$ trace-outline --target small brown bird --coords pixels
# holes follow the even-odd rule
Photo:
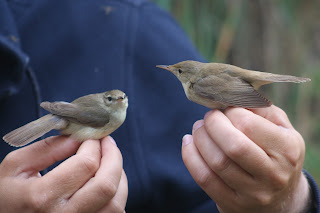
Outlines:
[[[229,106],[248,108],[254,108],[267,107],[272,104],[270,101],[257,91],[260,86],[275,82],[291,82],[298,83],[310,81],[310,78],[294,77],[296,76],[274,74],[243,69],[232,65],[217,63],[203,63],[195,61],[184,61],[173,65],[157,65],[157,67],[168,70],[174,74],[181,82],[188,99],[194,102],[212,109],[224,109]]]
[[[42,102],[40,106],[51,113],[25,125],[7,134],[2,139],[12,146],[16,146],[17,147],[25,145],[40,137],[46,133],[54,129],[61,130],[61,134],[65,135],[69,135],[73,138],[81,142],[90,139],[99,139],[110,134],[122,125],[126,117],[126,112],[128,105],[128,99],[125,93],[119,90],[113,90],[102,93],[87,95],[79,98],[70,103],[66,102]]]

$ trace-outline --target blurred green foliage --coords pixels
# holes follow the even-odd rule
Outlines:
[[[320,20],[320,0],[314,0],[303,1],[297,0],[244,0],[240,1],[234,0],[154,0],[159,5],[171,13],[178,21],[186,32],[191,38],[198,49],[207,60],[213,62],[229,63],[244,68],[275,73],[309,77],[313,81],[299,85],[283,83],[267,86],[263,89],[267,96],[272,100],[274,104],[282,108],[288,115],[293,125],[302,135],[306,143],[306,154],[304,168],[310,172],[320,185]]]

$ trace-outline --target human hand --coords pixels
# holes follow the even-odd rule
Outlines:
[[[308,205],[309,193],[308,183],[301,171],[303,164],[305,152],[305,145],[302,137],[291,125],[285,113],[279,108],[272,105],[271,107],[258,109],[228,108],[223,112],[216,110],[208,112],[203,120],[197,121],[193,127],[193,134],[184,136],[182,150],[182,156],[186,166],[196,182],[216,203],[221,212],[257,212],[261,213],[266,212],[304,212]]]
[[[100,140],[90,140],[84,141],[80,146],[80,143],[64,136],[57,136],[48,138],[12,152],[7,155],[0,165],[0,212],[72,212],[124,212],[128,193],[127,179],[122,167],[122,155],[111,137],[107,137]],[[38,172],[58,161],[62,160],[70,156],[71,157],[43,176]]]

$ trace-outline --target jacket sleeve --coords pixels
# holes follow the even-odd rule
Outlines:
[[[15,21],[9,8],[6,1],[0,0],[0,100],[6,96],[14,94],[18,91],[23,81],[23,73],[26,67],[29,60],[25,53],[22,52],[20,48],[20,41],[17,28],[16,29]]]
[[[311,193],[310,191],[311,197],[311,205],[309,210],[308,213],[320,213],[320,192],[318,187],[315,181],[312,177],[307,171],[303,170],[303,172],[305,175],[308,181],[310,187]]]

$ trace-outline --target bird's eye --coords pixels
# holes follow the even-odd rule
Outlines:
[[[182,71],[181,68],[180,70],[179,68],[178,71],[181,75]]]
[[[110,97],[107,97],[107,99],[108,101],[112,101],[112,97],[108,96]]]

